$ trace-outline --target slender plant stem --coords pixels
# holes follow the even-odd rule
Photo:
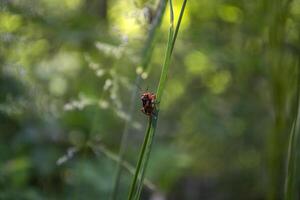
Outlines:
[[[172,52],[173,52],[174,46],[179,29],[182,19],[184,11],[187,1],[185,0],[183,3],[177,24],[175,29],[175,33],[173,30],[173,15],[173,10],[172,1],[170,1],[170,23],[171,21],[170,27],[168,45],[169,48],[167,49],[166,58],[164,66],[169,66],[170,64],[170,60]],[[153,141],[157,120],[157,118],[153,120],[151,132],[151,136],[147,150],[146,156],[145,157],[145,161],[144,165],[147,166],[150,155],[151,148]],[[142,184],[143,185],[141,180],[138,189],[138,191],[135,200],[138,200],[140,196],[142,188]],[[141,179],[142,180],[144,179],[145,175],[146,167],[144,167],[141,173]],[[166,76],[159,80],[166,80],[167,78]],[[164,68],[166,73],[165,74],[167,74],[168,68]],[[160,102],[161,99],[159,97],[158,101]],[[160,81],[160,83],[163,83],[163,81]],[[160,94],[158,91],[157,94]],[[162,95],[163,94],[159,95],[162,96]],[[164,74],[163,72],[161,73]]]
[[[150,129],[152,120],[149,120],[146,134],[141,150],[138,161],[135,173],[131,186],[130,192],[128,198],[128,200],[132,200],[133,199],[136,186],[139,174],[138,172],[140,171],[142,165],[143,159],[147,145],[149,137],[150,137]]]
[[[134,199],[137,200],[139,199],[141,193],[143,182],[145,175],[148,162],[150,155],[152,145],[155,133],[157,121],[158,119],[158,110],[157,109],[156,116],[149,117],[150,126],[147,127],[147,140],[146,140],[144,145],[143,146],[145,145],[145,151],[141,155],[139,159],[140,161],[141,159],[141,166],[143,166],[136,169],[139,171],[140,171],[139,174],[137,184],[137,189],[135,193]]]
[[[299,128],[299,108],[300,88],[300,69],[299,71],[300,64],[298,60],[298,65],[296,69],[297,71],[297,78],[296,85],[297,83],[296,92],[296,99],[295,103],[296,103],[292,129],[291,130],[289,142],[288,146],[287,171],[285,179],[285,190],[284,199],[287,200],[291,200],[296,199],[295,194],[296,185],[296,181],[297,155],[298,138]]]
[[[156,13],[156,15],[154,19],[152,24],[150,25],[150,29],[148,37],[145,43],[145,47],[142,54],[143,55],[142,57],[141,66],[143,69],[145,71],[149,73],[150,69],[150,65],[149,65],[153,52],[154,47],[156,43],[156,40],[159,30],[166,8],[168,0],[160,0]]]
[[[183,16],[187,1],[188,0],[184,0],[183,4],[181,8],[181,12],[180,12],[177,24],[175,30],[173,38],[173,42],[171,50],[171,54],[172,53],[175,45],[174,44],[178,34],[181,23]]]
[[[155,117],[150,117],[149,118],[148,126],[146,130],[146,134],[142,147],[140,155],[138,161],[135,175],[133,180],[128,198],[128,200],[137,199],[139,198],[138,194],[139,196],[140,185],[143,181],[143,176],[145,172],[145,164],[144,167],[142,168],[141,169],[142,163],[146,163],[147,158],[149,154],[150,152],[146,154],[147,156],[145,156],[145,153],[146,149],[152,141],[151,142],[150,137],[151,137],[153,141],[154,132],[151,126],[153,120],[156,122],[158,115],[158,111],[156,114],[157,115],[155,120],[154,118]],[[170,51],[170,41],[172,40],[172,36],[171,34],[173,25],[170,28],[168,44],[167,48],[167,52],[165,58],[165,62],[163,68],[164,68],[166,64],[166,60],[169,60],[168,56]],[[170,6],[170,7],[173,12],[172,7],[172,6]],[[138,179],[140,175],[140,179],[138,181]],[[168,1],[171,2],[172,2],[172,0]]]
[[[128,200],[132,200],[133,199],[138,200],[140,197],[143,182],[147,167],[148,162],[150,155],[152,145],[156,129],[159,111],[159,107],[158,106],[155,115],[149,117],[148,128],[147,126],[144,142],[142,146],[140,155],[139,157],[135,174],[129,193]],[[171,57],[177,36],[178,34],[174,35],[173,9],[172,0],[170,0],[170,24],[168,40],[165,58],[158,86],[156,96],[157,94],[157,101],[161,103],[161,98],[164,90],[167,78],[167,75],[170,64]],[[176,28],[178,32],[185,7],[187,0],[184,0],[183,5],[181,8],[180,15]]]
[[[283,199],[284,193],[284,163],[286,159],[286,149],[288,146],[288,139],[286,136],[290,130],[290,126],[291,122],[290,118],[286,117],[286,108],[289,104],[289,87],[287,77],[288,79],[289,74],[288,70],[291,66],[284,62],[285,55],[286,55],[282,46],[284,44],[286,36],[286,25],[289,13],[289,8],[291,1],[271,0],[264,0],[265,5],[268,10],[267,19],[267,25],[269,29],[268,34],[268,41],[267,62],[270,67],[270,82],[272,86],[272,95],[274,114],[274,125],[273,129],[266,139],[267,143],[266,149],[267,153],[268,180],[266,196],[266,199],[270,200],[277,199]]]
[[[174,31],[173,18],[173,14],[170,14],[170,24],[168,40],[166,53],[164,62],[160,78],[156,95],[157,95],[157,101],[160,102],[161,102],[161,98],[163,94],[163,92],[167,78],[168,71],[170,64],[171,57],[172,51],[172,45],[174,45],[175,41],[173,43],[174,37],[173,39]],[[173,13],[173,10],[172,3],[170,3],[170,12]],[[171,0],[169,1],[172,2]],[[158,110],[159,112],[159,109]]]
[[[141,194],[142,189],[144,184],[143,183],[144,178],[145,180],[146,167],[147,167],[150,156],[151,148],[153,143],[154,133],[156,132],[150,132],[150,136],[145,157],[143,165],[145,167],[142,167],[141,176],[139,182],[138,188],[134,199],[137,200],[138,200]],[[150,124],[154,127],[156,127],[157,120],[149,119],[152,120],[152,124]]]
[[[113,187],[111,200],[116,200],[118,192],[122,169],[121,163],[123,162],[127,146],[129,134],[129,130],[130,124],[134,111],[134,105],[136,105],[136,101],[138,94],[138,86],[140,85],[141,81],[141,76],[137,75],[135,82],[135,88],[132,93],[131,97],[130,106],[128,113],[129,117],[127,121],[125,123],[124,129],[122,135],[119,153],[119,161],[117,164],[117,168]],[[150,27],[150,29],[144,48],[142,55],[142,57],[141,66],[143,70],[147,69],[152,56],[154,47],[156,42],[156,39],[158,34],[158,30],[160,26],[162,21],[163,15],[165,12],[167,1],[168,0],[160,0],[160,2],[157,9],[157,13]]]

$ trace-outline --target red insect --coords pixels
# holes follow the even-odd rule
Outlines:
[[[148,92],[146,92],[141,95],[142,105],[143,106],[141,110],[143,113],[149,116],[152,116],[154,113],[156,108],[155,104],[157,103],[156,100],[156,95],[154,93]]]

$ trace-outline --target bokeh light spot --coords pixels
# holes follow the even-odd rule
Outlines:
[[[22,19],[19,15],[13,14],[11,14],[7,12],[0,12],[0,33],[3,32],[12,32],[17,30],[22,24]]]
[[[212,92],[212,93],[217,94],[219,94],[225,91],[227,88],[231,80],[231,75],[229,71],[225,70],[220,72],[219,72],[213,75],[211,78],[207,80],[207,83],[206,83]]]
[[[199,51],[195,51],[187,55],[184,61],[186,66],[187,66],[189,72],[193,74],[198,74],[203,75],[207,73],[210,69],[212,66],[207,56],[203,53]]]
[[[49,87],[50,92],[54,94],[55,95],[60,96],[64,94],[67,88],[67,84],[66,80],[61,77],[57,77],[57,76],[55,77],[50,80]]]
[[[226,22],[235,23],[237,23],[241,21],[242,19],[242,11],[237,7],[230,5],[223,5],[218,8],[218,14],[221,19]]]

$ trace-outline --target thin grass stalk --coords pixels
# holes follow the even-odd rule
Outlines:
[[[146,130],[146,135],[138,161],[135,175],[133,180],[128,198],[128,200],[132,200],[133,198],[137,200],[139,199],[141,193],[143,181],[145,175],[148,162],[150,156],[151,148],[156,129],[157,122],[158,118],[159,109],[158,107],[155,116],[149,117],[149,125]],[[161,99],[164,90],[167,77],[168,70],[170,65],[171,56],[173,51],[177,35],[174,34],[173,15],[173,10],[172,1],[170,0],[170,24],[168,41],[165,59],[164,61],[156,95],[157,95],[157,101],[161,103]],[[177,24],[175,32],[179,33],[178,32],[181,22],[187,0],[184,0],[183,5],[180,12],[180,16]]]
[[[161,102],[161,98],[163,94],[163,92],[167,78],[168,71],[170,63],[171,55],[172,55],[178,33],[181,23],[184,12],[186,6],[187,0],[184,0],[182,5],[178,20],[175,30],[174,32],[173,28],[173,17],[171,14],[170,25],[169,38],[167,51],[165,60],[160,79],[157,91],[157,101],[160,102]],[[169,5],[172,6],[172,4]]]
[[[154,130],[156,126],[153,129],[152,123],[154,121],[156,125],[156,121],[158,116],[158,112],[155,114],[157,115],[154,120],[154,117],[149,117],[148,126],[146,130],[146,134],[139,157],[138,161],[135,175],[133,180],[128,198],[128,200],[136,199],[139,198],[139,191],[141,186],[140,186],[143,181],[143,177],[145,172],[145,167],[146,167],[145,163],[147,163],[147,157],[149,157],[149,152],[153,138],[154,134]],[[170,27],[168,44],[167,47],[167,51],[164,64],[163,69],[166,67],[166,63],[169,62],[170,58],[169,59],[170,51],[170,47],[173,34],[173,23]],[[147,153],[145,157],[146,148],[148,153]],[[173,13],[172,7],[171,5],[170,8]],[[172,0],[168,1],[172,3]],[[149,138],[151,137],[152,139]]]
[[[184,0],[177,23],[175,30],[174,32],[173,29],[173,15],[172,13],[170,18],[171,24],[171,26],[169,35],[169,39],[168,43],[171,47],[170,50],[169,54],[169,58],[170,58],[173,51],[175,44],[174,46],[177,37],[182,19],[187,1],[188,0]],[[147,166],[150,155],[151,145],[152,147],[153,139],[154,135],[156,126],[157,119],[152,121],[153,128],[152,130],[154,131],[151,135],[151,136],[148,149],[146,156],[145,164],[143,165]],[[138,200],[140,196],[142,189],[143,184],[142,181],[144,179],[146,170],[146,167],[144,167],[141,173],[141,181],[138,188],[138,192],[136,197],[135,200]],[[171,3],[170,8],[170,12],[173,13],[173,7]],[[167,77],[164,77],[165,81]],[[170,62],[170,60],[166,61],[169,62]],[[159,102],[161,101],[159,100],[158,100]]]
[[[178,33],[179,29],[182,19],[185,8],[187,2],[188,1],[184,0],[180,13],[176,28],[174,33],[173,26],[174,22],[173,7],[172,2],[170,2],[170,27],[169,36],[168,47],[171,47],[167,50],[167,54],[166,58],[170,58],[165,60],[165,65],[163,66],[170,66],[170,62],[172,51],[173,53],[174,46]],[[157,120],[157,118],[153,120],[152,124],[153,128],[151,130],[152,134],[149,142],[149,146],[147,152],[145,160],[145,166],[142,171],[141,180],[138,189],[137,195],[135,199],[136,200],[138,200],[140,196],[142,189],[143,184],[142,182],[145,176],[146,168],[147,165],[149,160],[151,148],[153,141]],[[166,73],[164,74],[167,74],[168,70],[168,68],[164,68]],[[167,76],[166,76],[162,79],[159,80],[166,80],[167,78]],[[160,98],[158,98],[159,103],[160,102]],[[157,94],[160,94],[158,91]],[[162,81],[159,82],[162,83]],[[159,95],[162,96],[162,95],[163,94]]]
[[[294,175],[296,171],[296,159],[294,150],[296,145],[295,146],[296,128],[296,120],[294,120],[290,135],[288,150],[287,167],[287,172],[285,180],[285,188],[284,199],[287,200],[293,200],[295,188],[294,189],[295,182]]]
[[[139,74],[136,78],[134,86],[135,86],[135,88],[132,93],[130,103],[128,114],[128,119],[125,123],[125,124],[122,135],[119,153],[119,160],[117,164],[117,168],[115,178],[113,185],[112,195],[111,199],[116,200],[119,187],[122,170],[122,166],[121,165],[124,159],[125,154],[127,147],[129,132],[130,123],[134,112],[134,105],[136,105],[136,101],[138,94],[138,86],[140,85],[141,81],[142,80],[140,75]],[[163,16],[165,12],[167,1],[168,0],[160,0],[160,2],[157,9],[157,13],[151,25],[150,29],[145,45],[142,55],[142,57],[141,66],[144,71],[149,71],[147,69],[152,56],[154,47],[156,42],[156,39],[158,34],[158,30],[161,24]]]
[[[296,107],[294,115],[293,125],[291,130],[289,142],[288,147],[287,169],[287,171],[285,179],[285,188],[284,199],[287,200],[291,200],[296,199],[296,181],[297,157],[297,149],[298,143],[297,145],[298,140],[299,126],[299,110],[300,80],[300,75],[299,64],[298,62],[297,71],[297,82],[296,80],[297,85],[296,90],[297,88],[296,95]]]
[[[174,44],[178,34],[181,23],[183,16],[187,1],[188,0],[184,0],[183,2],[179,16],[175,30],[172,43],[173,43],[172,45],[171,52],[172,54],[175,45]]]
[[[145,43],[145,47],[142,54],[143,56],[143,60],[142,58],[141,65],[142,69],[148,73],[149,73],[151,69],[151,65],[149,65],[153,52],[154,47],[156,43],[156,40],[159,30],[166,8],[168,0],[160,0],[158,7],[156,16],[154,19],[152,24],[151,24],[148,38]]]
[[[146,148],[146,152],[144,161],[142,165],[143,166],[141,171],[141,175],[139,180],[139,184],[138,185],[136,194],[134,199],[137,200],[139,200],[141,193],[143,188],[146,170],[150,156],[150,154],[152,147],[154,137],[154,133],[156,132],[151,133],[150,131],[150,135],[148,144]],[[155,120],[149,119],[153,122],[151,122],[151,126],[156,127],[157,120]]]
[[[266,149],[267,157],[267,163],[268,181],[266,195],[266,199],[270,200],[277,199],[284,199],[284,182],[285,174],[284,176],[286,157],[286,150],[289,142],[287,136],[291,129],[291,121],[286,115],[286,109],[289,105],[289,97],[290,87],[288,77],[290,76],[289,72],[290,66],[286,63],[284,59],[286,55],[285,49],[282,48],[284,45],[286,38],[286,25],[289,13],[289,5],[291,0],[286,1],[278,0],[264,0],[265,6],[268,11],[266,16],[268,31],[268,50],[266,54],[267,63],[270,67],[270,81],[272,88],[272,95],[274,114],[274,124],[273,129],[267,137],[266,141],[267,143]]]
[[[174,46],[174,43],[172,42],[174,34],[174,30],[173,21],[172,17],[170,17],[170,24],[168,42],[167,47],[166,54],[162,70],[158,86],[156,94],[157,96],[157,101],[160,102],[161,102],[161,97],[162,97],[165,86],[165,84],[167,80],[167,73],[170,65],[170,61],[172,52],[172,43]],[[172,9],[171,3],[170,3],[171,11]],[[159,112],[159,108],[158,107],[157,112]]]
[[[153,121],[149,120],[147,129],[146,129],[147,131],[145,136],[144,141],[142,145],[142,149],[141,149],[137,165],[135,172],[135,173],[131,186],[130,192],[128,198],[128,200],[132,200],[134,196],[134,194],[136,187],[139,174],[140,169],[141,169],[142,164],[144,155],[147,145],[148,141],[149,141],[150,133],[151,122]]]

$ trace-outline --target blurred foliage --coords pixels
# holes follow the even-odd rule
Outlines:
[[[114,154],[118,152],[124,124],[128,117],[128,109],[137,73],[143,74],[138,68],[149,29],[158,4],[156,0],[0,0],[0,199],[110,199],[116,162],[95,147],[102,145]],[[147,177],[155,186],[154,192],[144,187],[143,200],[161,196],[167,199],[282,199],[285,171],[285,162],[295,96],[296,68],[300,53],[300,0],[253,1],[239,0],[202,0],[188,2],[175,49],[166,90],[162,102],[159,122]],[[139,87],[154,90],[158,81],[165,51],[169,23],[167,15],[163,21],[151,63],[151,69]],[[129,143],[125,159],[132,164],[136,163],[147,119],[141,112],[139,103],[130,124]],[[123,172],[118,197],[123,200],[127,195],[131,174]],[[177,17],[180,9],[181,0],[174,0],[174,9]]]

